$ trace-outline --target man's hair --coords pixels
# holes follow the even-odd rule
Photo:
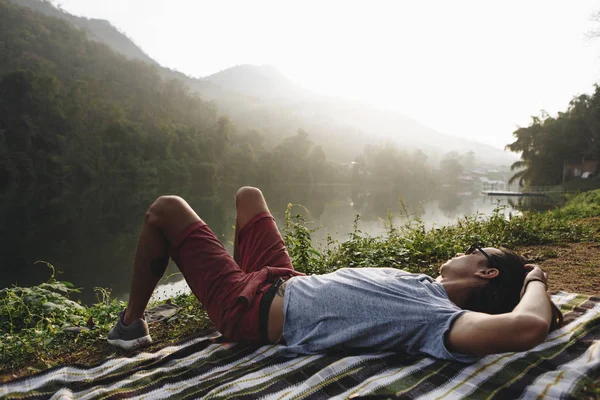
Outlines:
[[[520,295],[527,272],[525,268],[526,261],[523,257],[511,250],[500,246],[501,253],[496,253],[490,254],[489,267],[498,269],[499,273],[497,277],[490,280],[484,288],[476,292],[469,300],[465,308],[472,311],[481,312],[491,314],[499,314],[511,312],[516,307],[520,300]],[[550,330],[554,330],[562,325],[563,317],[559,309],[551,302],[552,310],[552,320]]]

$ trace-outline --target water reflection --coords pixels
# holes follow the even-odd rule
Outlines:
[[[127,293],[137,240],[146,209],[160,193],[179,194],[189,199],[193,207],[199,211],[221,238],[230,225],[221,201],[215,196],[204,196],[192,188],[169,190],[134,188],[94,187],[82,192],[75,192],[49,186],[41,190],[7,192],[2,195],[2,209],[0,215],[2,222],[0,261],[2,268],[0,288],[15,284],[26,286],[37,284],[48,279],[50,272],[44,264],[34,264],[38,260],[44,260],[52,264],[61,272],[57,279],[72,281],[76,286],[85,288],[83,299],[87,302],[94,301],[93,287],[110,287],[116,295]]]
[[[67,280],[84,289],[82,300],[88,303],[95,301],[94,287],[112,288],[113,295],[123,298],[127,295],[137,240],[146,209],[160,194],[175,194],[184,197],[230,250],[234,231],[236,187],[222,187],[218,193],[204,193],[201,187],[153,187],[140,185],[140,187],[91,187],[82,191],[74,191],[59,187],[37,188],[33,190],[14,190],[2,193],[0,215],[2,224],[0,258],[2,269],[0,288],[15,284],[26,286],[37,284],[48,279],[50,272],[46,266],[34,262],[42,259],[54,265],[61,273],[57,279]],[[427,228],[455,222],[458,217],[478,212],[488,216],[497,206],[498,201],[455,190],[402,193],[399,188],[391,186],[371,187],[343,184],[307,186],[298,185],[263,189],[271,210],[281,227],[287,203],[300,204],[305,208],[294,208],[294,212],[302,212],[315,227],[322,226],[314,235],[316,241],[323,242],[328,233],[336,240],[344,241],[352,230],[353,221],[357,213],[361,215],[360,230],[366,233],[377,236],[385,233],[383,222],[389,209],[396,222],[401,222],[407,209],[412,216],[422,218]],[[168,273],[178,272],[174,266],[169,266]],[[184,286],[177,284],[174,290],[180,290]],[[515,212],[509,205],[505,212]],[[509,204],[504,198],[500,204]],[[171,278],[178,281],[180,275]]]

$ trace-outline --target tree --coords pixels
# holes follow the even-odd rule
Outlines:
[[[462,173],[464,169],[460,162],[460,155],[455,152],[448,152],[444,157],[440,163],[441,174],[443,178],[447,183],[452,182],[456,182]]]
[[[506,149],[516,152],[521,152],[521,160],[512,165],[511,170],[518,170],[508,182],[518,181],[520,185],[556,185],[562,183],[562,168],[565,160],[581,160],[585,158],[599,159],[600,154],[598,142],[600,122],[600,91],[597,86],[593,96],[581,95],[574,98],[569,104],[567,111],[558,113],[557,117],[551,117],[544,113],[539,117],[533,117],[530,126],[517,129],[513,134],[516,139],[513,143],[507,145]]]

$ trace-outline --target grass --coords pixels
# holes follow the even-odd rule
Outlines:
[[[568,200],[564,207],[555,211],[556,215],[572,218],[581,218],[596,217],[600,215],[600,190],[595,190],[586,192],[579,194]]]
[[[434,276],[438,275],[438,265],[475,242],[485,246],[503,246],[515,248],[538,245],[540,249],[529,257],[531,262],[558,257],[560,246],[570,243],[599,241],[600,189],[573,197],[561,209],[543,212],[526,212],[520,217],[505,218],[503,209],[499,208],[486,219],[481,214],[459,218],[454,225],[426,230],[422,220],[407,217],[402,225],[395,225],[389,216],[386,224],[387,234],[382,237],[371,237],[360,232],[360,217],[356,217],[353,230],[347,241],[340,243],[328,238],[323,248],[315,248],[311,236],[316,229],[308,227],[302,215],[291,215],[291,205],[287,211],[284,238],[296,269],[309,274],[330,272],[342,267],[365,267],[380,266],[393,267]],[[98,302],[90,306],[84,306],[69,299],[79,291],[72,283],[57,281],[54,277],[54,269],[50,264],[51,276],[47,282],[30,288],[14,287],[0,290],[0,381],[64,363],[75,362],[93,363],[123,352],[107,345],[104,339],[126,304],[111,298],[108,290],[96,288]],[[202,307],[192,295],[184,294],[168,300],[180,307],[180,311],[159,329],[151,326],[156,348],[175,342],[211,325]],[[80,326],[81,333],[76,334],[62,331],[64,327]],[[596,267],[590,264],[585,273],[587,279],[592,278]],[[598,382],[592,382],[589,393],[597,392]],[[558,245],[547,249],[548,244]]]
[[[407,218],[405,224],[398,226],[394,225],[389,216],[386,224],[387,234],[383,237],[373,237],[363,234],[359,228],[359,216],[354,220],[354,230],[349,236],[349,240],[339,243],[328,240],[326,248],[317,250],[313,246],[311,239],[312,230],[307,227],[301,214],[293,218],[288,213],[286,217],[286,242],[295,267],[305,273],[327,273],[342,267],[360,267],[383,266],[399,268],[408,271],[425,273],[436,277],[439,263],[444,261],[462,251],[474,242],[484,246],[503,246],[511,248],[522,246],[571,243],[585,241],[596,241],[600,236],[596,224],[586,223],[585,218],[600,216],[600,209],[589,207],[580,210],[576,213],[557,210],[542,212],[526,212],[520,217],[504,218],[504,207],[499,207],[487,218],[480,214],[459,218],[455,224],[427,230],[421,219]],[[544,258],[556,257],[556,250],[545,250]],[[579,198],[577,197],[567,203],[571,210],[576,208]],[[587,202],[589,197],[584,194],[583,199]]]

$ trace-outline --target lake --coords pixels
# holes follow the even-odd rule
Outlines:
[[[223,188],[217,193],[203,193],[200,187],[172,188],[91,187],[79,192],[54,186],[34,189],[6,191],[0,195],[2,225],[0,247],[2,273],[0,277],[0,288],[15,284],[26,286],[38,284],[49,279],[52,271],[42,261],[52,264],[57,272],[57,279],[70,281],[83,289],[82,302],[91,303],[95,301],[94,287],[110,288],[114,297],[127,299],[137,240],[146,209],[160,194],[176,194],[184,197],[227,247],[231,252],[235,222],[235,188]],[[399,203],[400,196],[409,214],[421,218],[428,228],[454,223],[460,217],[477,213],[487,216],[500,204],[505,206],[504,214],[519,213],[504,199],[494,199],[477,194],[465,193],[460,194],[453,190],[437,191],[427,199],[413,198],[397,189],[385,187],[367,188],[343,184],[330,184],[307,187],[290,185],[263,190],[270,208],[280,227],[284,224],[284,213],[289,202],[293,205],[292,214],[302,213],[313,228],[320,227],[312,236],[316,244],[323,243],[328,233],[336,240],[344,241],[353,228],[353,222],[357,214],[361,216],[359,228],[363,233],[375,236],[385,234],[384,222],[389,210],[397,223],[403,222],[404,209]],[[163,284],[157,293],[163,295],[187,289],[175,267],[170,264],[167,274],[176,274],[169,279],[171,283]]]

